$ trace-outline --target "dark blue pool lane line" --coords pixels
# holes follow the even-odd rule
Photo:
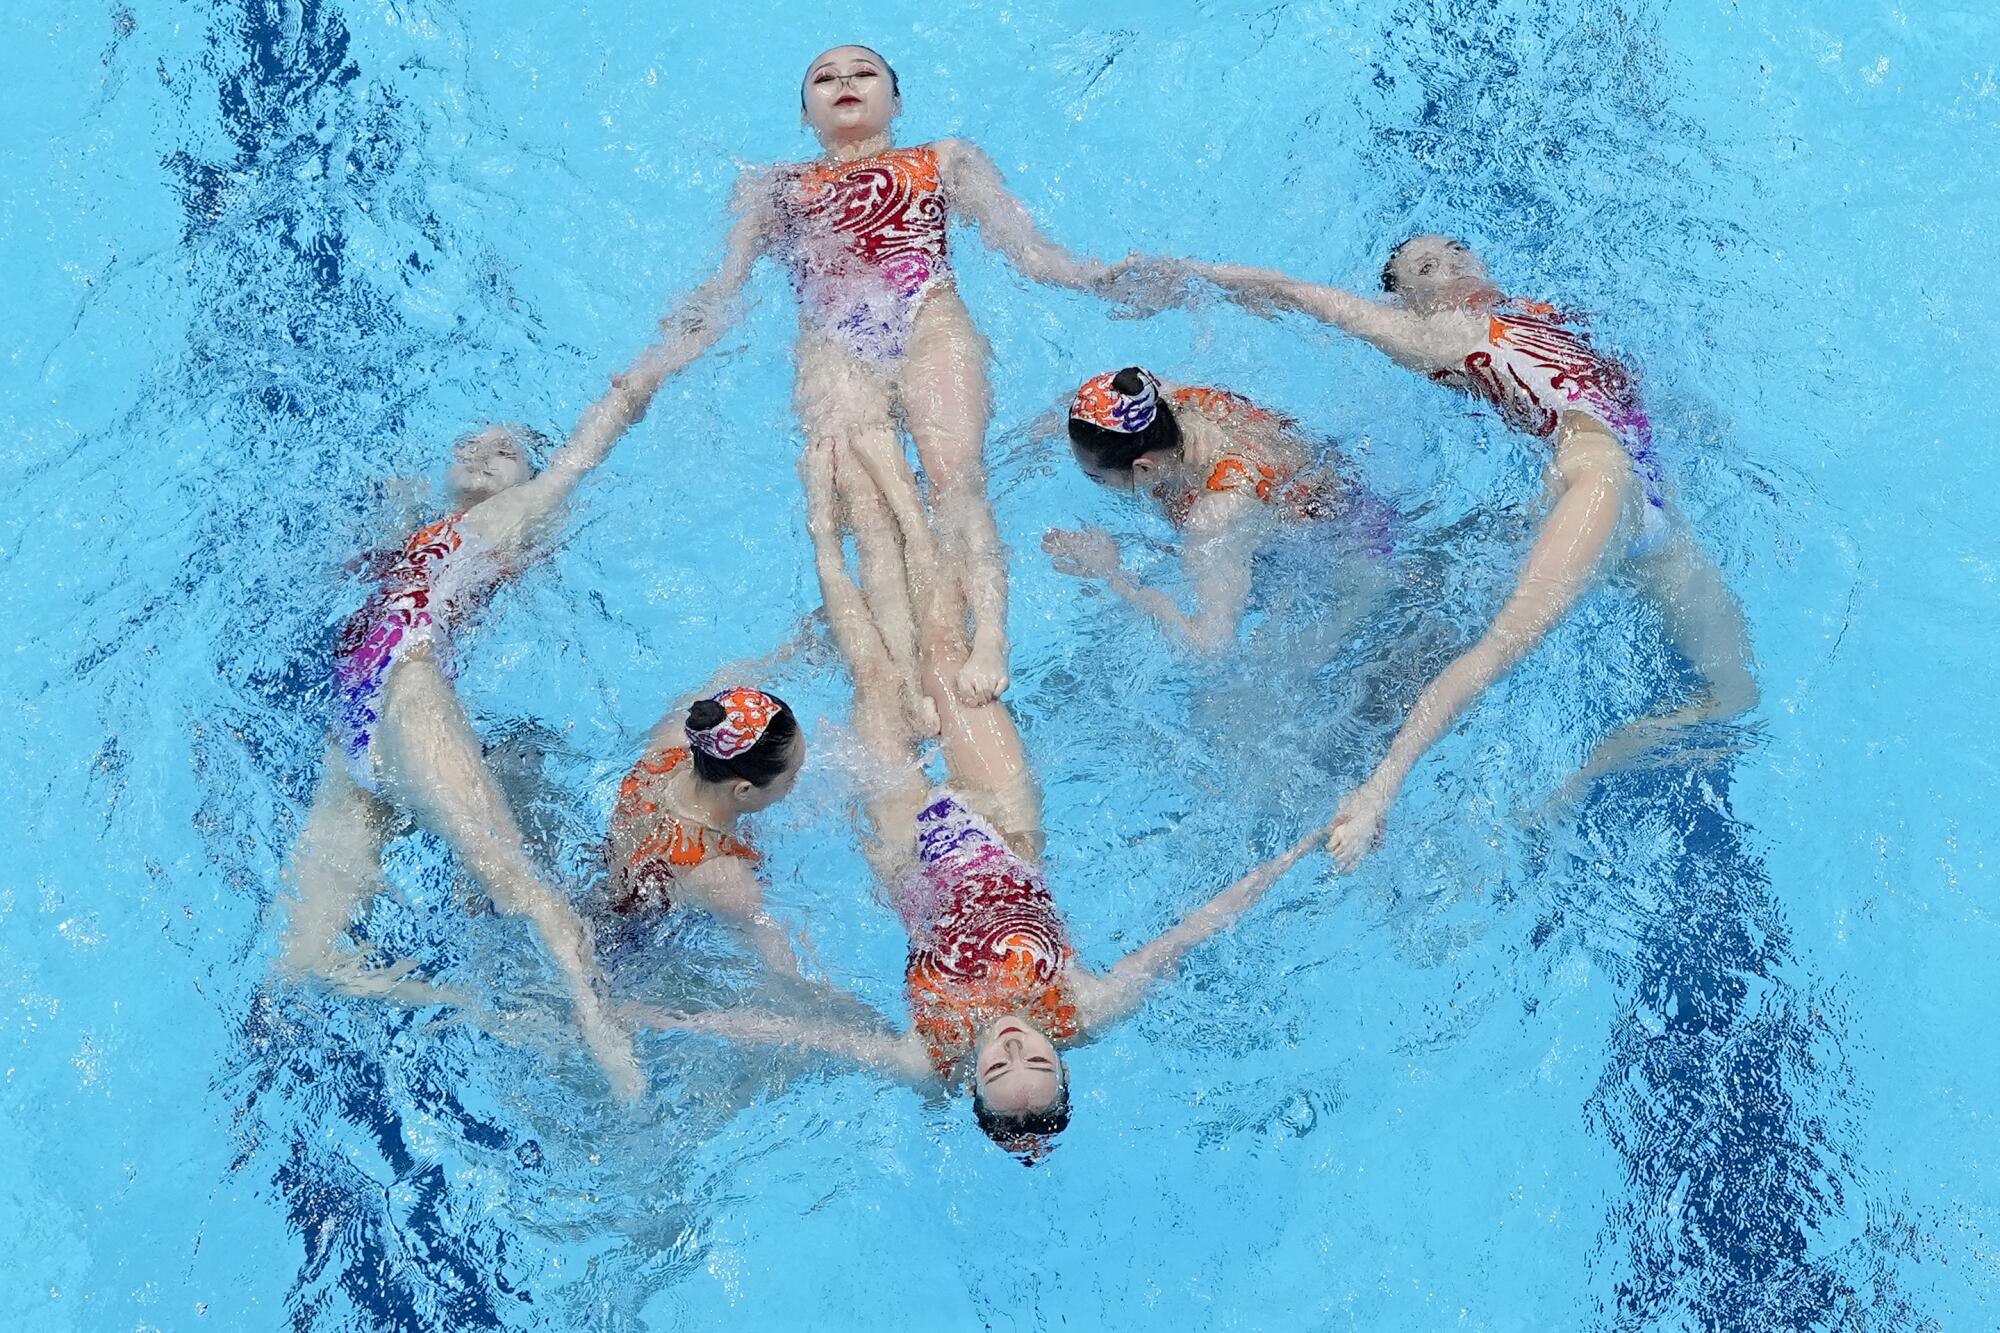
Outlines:
[[[1587,1109],[1588,1120],[1624,1160],[1626,1189],[1606,1217],[1600,1248],[1620,1256],[1615,1315],[1618,1328],[1694,1327],[1719,1333],[1796,1333],[1835,1328],[1922,1328],[1923,1320],[1896,1293],[1874,1236],[1838,1249],[1819,1239],[1823,1228],[1867,1204],[1847,1140],[1856,1113],[1851,1075],[1839,1053],[1836,1009],[1815,994],[1791,957],[1787,928],[1766,867],[1728,805],[1733,773],[1727,765],[1633,773],[1600,783],[1579,814],[1580,851],[1570,866],[1551,867],[1554,890],[1536,939],[1560,935],[1591,953],[1623,981],[1628,1006],[1608,1040],[1608,1062]]]

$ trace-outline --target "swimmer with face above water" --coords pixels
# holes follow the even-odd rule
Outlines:
[[[411,534],[388,563],[374,595],[345,625],[334,659],[337,715],[318,791],[287,866],[287,910],[277,971],[294,980],[318,979],[346,992],[418,1005],[459,1001],[459,996],[409,976],[408,966],[372,967],[342,942],[355,912],[385,888],[380,862],[386,841],[413,824],[443,837],[503,913],[528,918],[568,981],[578,1027],[619,1096],[634,1097],[645,1087],[625,1030],[610,1012],[587,926],[535,866],[453,684],[457,641],[494,593],[562,532],[569,496],[645,411],[666,377],[684,364],[663,341],[648,349],[583,415],[566,443],[537,474],[524,446],[534,434],[516,425],[487,427],[460,440],[446,478],[452,514]]]
[[[946,580],[919,585],[922,683],[937,709],[948,784],[930,789],[916,760],[920,740],[900,702],[904,687],[869,607],[847,571],[839,514],[817,515],[811,527],[831,629],[854,674],[854,728],[884,781],[870,802],[870,858],[910,934],[904,982],[914,1026],[900,1035],[856,1025],[729,1011],[684,1015],[631,1005],[625,1013],[641,1025],[690,1029],[730,1039],[819,1049],[917,1086],[967,1088],[981,1129],[1008,1150],[1033,1159],[1070,1119],[1069,1072],[1060,1051],[1091,1039],[1135,1010],[1151,986],[1169,975],[1189,949],[1237,920],[1325,835],[1318,829],[1188,914],[1180,923],[1101,974],[1080,963],[1043,874],[1039,792],[1005,703],[964,698],[958,683],[967,651],[962,610],[945,601],[956,593]],[[809,443],[802,466],[809,483],[845,495],[839,470],[861,466],[828,441]]]
[[[1506,296],[1496,287],[1479,257],[1455,239],[1424,234],[1395,249],[1382,272],[1387,303],[1251,267],[1155,260],[1127,261],[1154,286],[1189,276],[1207,280],[1256,313],[1301,311],[1369,342],[1404,367],[1490,404],[1508,425],[1552,443],[1546,478],[1552,503],[1512,595],[1479,641],[1455,660],[1423,691],[1372,776],[1342,800],[1329,843],[1342,869],[1351,869],[1379,839],[1386,814],[1414,765],[1475,699],[1531,651],[1605,572],[1621,566],[1661,615],[1673,641],[1706,682],[1702,694],[1681,707],[1628,724],[1602,741],[1564,791],[1570,795],[1592,777],[1625,766],[1692,724],[1734,717],[1755,706],[1757,694],[1741,609],[1673,503],[1652,447],[1651,427],[1628,370],[1596,350],[1574,323],[1543,303]]]
[[[930,704],[915,684],[917,639],[908,578],[943,576],[959,583],[955,598],[969,608],[973,637],[956,689],[970,702],[996,699],[1008,685],[1004,553],[988,499],[983,457],[990,410],[985,344],[956,288],[949,254],[948,223],[976,223],[983,240],[1035,281],[1086,291],[1109,289],[1113,270],[1072,256],[1043,237],[984,152],[962,139],[896,147],[890,126],[902,107],[896,73],[882,56],[867,47],[833,47],[809,63],[801,90],[801,115],[824,149],[819,160],[778,167],[742,183],[724,261],[666,323],[676,346],[691,358],[714,344],[733,318],[733,305],[759,256],[771,255],[790,270],[800,317],[795,402],[808,442],[835,441],[865,466],[841,501],[852,515],[867,605],[909,685],[904,704],[921,730],[935,729]],[[898,421],[914,441],[928,487],[914,504],[888,508],[889,487],[864,485],[902,462]],[[930,567],[905,555],[918,529],[933,524],[944,563]],[[808,493],[809,509],[825,512],[837,497]]]
[[[1176,641],[1205,654],[1219,653],[1234,641],[1248,605],[1255,552],[1281,526],[1361,518],[1386,530],[1386,508],[1328,467],[1316,463],[1296,424],[1226,389],[1171,384],[1136,366],[1094,377],[1079,388],[1068,411],[1068,434],[1083,473],[1100,484],[1150,497],[1184,538],[1183,566],[1196,606],[1187,614],[1170,592],[1142,585],[1124,570],[1116,541],[1101,529],[1051,530],[1042,542],[1058,570],[1078,577],[1105,580],[1112,591],[1154,620]]]

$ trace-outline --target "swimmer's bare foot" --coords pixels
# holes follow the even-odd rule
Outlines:
[[[982,629],[975,633],[970,654],[958,674],[956,685],[960,697],[967,706],[978,706],[997,700],[1010,683],[1007,665],[1007,646],[1004,636]],[[936,734],[936,713],[932,708],[932,734]]]

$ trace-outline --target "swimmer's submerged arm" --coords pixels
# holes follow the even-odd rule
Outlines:
[[[740,1010],[713,1010],[689,1015],[637,1002],[620,1006],[620,1015],[635,1027],[696,1032],[732,1042],[779,1047],[794,1047],[827,1054],[915,1085],[931,1082],[933,1075],[920,1043],[913,1035],[854,1029],[825,1023]]]
[[[1163,590],[1142,585],[1120,566],[1107,581],[1113,592],[1155,620],[1172,639],[1201,654],[1220,654],[1234,640],[1249,600],[1255,543],[1247,530],[1254,506],[1236,495],[1203,496],[1190,518],[1182,564],[1193,593],[1194,613],[1185,612],[1173,596]]]
[[[1398,306],[1374,301],[1337,288],[1304,281],[1279,272],[1243,265],[1198,263],[1191,266],[1195,272],[1228,293],[1236,301],[1259,314],[1272,307],[1307,314],[1370,343],[1400,362],[1427,367],[1432,360],[1424,319]]]
[[[1275,884],[1326,835],[1322,827],[1306,834],[1282,855],[1258,867],[1191,912],[1155,940],[1123,958],[1106,973],[1091,978],[1080,990],[1080,1024],[1088,1031],[1117,1022],[1137,1009],[1149,987],[1169,975],[1192,948],[1235,923]]]
[[[969,141],[950,139],[937,143],[941,169],[953,207],[978,225],[985,243],[1008,258],[1023,275],[1040,282],[1088,291],[1108,274],[1107,266],[1095,260],[1079,259],[1041,234],[1027,208],[1008,190],[996,165],[983,151]]]

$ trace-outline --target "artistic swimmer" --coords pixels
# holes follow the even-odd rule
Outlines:
[[[1662,713],[1632,721],[1600,742],[1566,790],[1631,762],[1691,725],[1734,717],[1755,706],[1757,695],[1742,612],[1714,563],[1701,551],[1669,494],[1653,445],[1651,426],[1629,371],[1594,348],[1576,321],[1546,304],[1502,294],[1479,257],[1456,239],[1422,234],[1396,248],[1382,271],[1386,303],[1272,272],[1238,265],[1127,261],[1156,280],[1177,270],[1204,278],[1256,313],[1301,311],[1365,340],[1408,369],[1490,404],[1508,425],[1552,443],[1546,475],[1550,506],[1512,594],[1483,636],[1426,686],[1370,778],[1342,799],[1329,845],[1342,869],[1351,869],[1379,839],[1386,815],[1413,767],[1473,701],[1531,651],[1602,575],[1617,567],[1629,574],[1705,684],[1696,697]]]
[[[452,513],[408,536],[364,606],[345,623],[334,661],[337,707],[322,778],[288,867],[288,910],[277,968],[288,978],[318,978],[346,992],[421,1005],[459,998],[409,975],[409,965],[374,967],[342,942],[355,913],[385,888],[380,861],[387,841],[413,825],[442,836],[503,913],[527,917],[564,974],[584,1039],[620,1096],[635,1097],[644,1087],[626,1030],[609,1010],[588,927],[534,864],[453,684],[456,652],[471,621],[496,592],[563,530],[568,497],[645,411],[665,378],[683,364],[664,341],[653,345],[583,414],[568,440],[537,474],[525,449],[534,432],[512,425],[486,427],[459,440],[446,479]]]
[[[1142,584],[1124,569],[1117,542],[1101,529],[1051,530],[1042,542],[1060,571],[1083,578],[1104,580],[1113,592],[1155,621],[1175,641],[1204,653],[1217,653],[1234,641],[1249,601],[1255,552],[1282,526],[1344,520],[1370,525],[1378,542],[1387,536],[1387,509],[1312,453],[1295,423],[1225,389],[1168,383],[1137,366],[1093,377],[1078,390],[1068,412],[1068,435],[1084,474],[1111,488],[1148,495],[1183,538],[1182,564],[1195,606],[1190,614],[1170,592]]]
[[[735,930],[771,970],[796,975],[799,967],[786,933],[765,908],[761,854],[740,834],[739,821],[779,803],[793,789],[806,757],[806,742],[795,713],[781,698],[754,687],[734,686],[715,692],[662,719],[648,738],[644,752],[624,779],[609,828],[610,910],[626,918],[650,921],[682,905],[703,909]]]
[[[1188,950],[1243,916],[1324,834],[1317,830],[1188,914],[1180,923],[1101,974],[1081,964],[1041,869],[1040,795],[1005,703],[964,698],[957,683],[967,650],[961,613],[928,594],[921,595],[924,685],[937,707],[948,784],[931,790],[917,761],[920,737],[908,723],[895,664],[846,566],[839,525],[830,514],[815,521],[813,532],[832,632],[854,671],[856,731],[885,782],[870,803],[872,861],[909,934],[904,984],[914,1023],[906,1033],[733,1010],[684,1015],[633,1005],[625,1011],[642,1025],[690,1029],[730,1039],[819,1049],[915,1086],[969,1090],[976,1120],[995,1142],[1032,1160],[1070,1118],[1069,1072],[1060,1051],[1089,1041],[1136,1009],[1150,986],[1168,976]],[[807,446],[807,472],[860,466],[824,440]]]
[[[666,323],[676,347],[691,358],[712,346],[733,319],[735,300],[760,256],[772,255],[789,269],[800,311],[795,402],[808,442],[836,440],[878,474],[903,460],[898,420],[913,439],[927,483],[924,499],[893,512],[883,505],[884,489],[856,486],[849,496],[867,602],[910,686],[904,702],[923,729],[933,729],[928,702],[915,685],[917,640],[907,571],[930,577],[930,568],[906,557],[904,547],[919,526],[934,523],[945,563],[971,616],[972,638],[957,689],[971,701],[996,699],[1008,686],[1005,557],[987,494],[983,456],[990,413],[985,344],[960,297],[950,261],[948,225],[954,218],[977,225],[983,239],[1030,279],[1082,291],[1099,290],[1111,280],[1107,265],[1075,258],[1043,237],[983,151],[959,138],[899,148],[890,127],[902,108],[897,75],[884,57],[864,46],[839,46],[822,53],[808,66],[801,92],[801,117],[822,144],[820,159],[773,168],[743,181],[723,263]],[[809,504],[827,507],[833,498],[809,495]]]

